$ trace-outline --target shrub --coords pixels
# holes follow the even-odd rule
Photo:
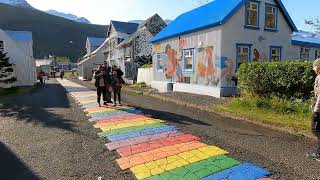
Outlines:
[[[143,64],[145,65],[141,66],[141,68],[152,68],[152,64]]]
[[[243,64],[239,69],[237,75],[239,81],[239,85],[241,93],[254,95],[266,97],[276,97],[288,99],[309,99],[312,95],[314,79],[315,79],[315,74],[312,69],[312,62],[288,61],[283,62],[262,62],[247,64]],[[263,103],[261,106],[265,106]]]

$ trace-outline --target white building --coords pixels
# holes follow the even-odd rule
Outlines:
[[[161,91],[167,91],[169,90],[203,94],[216,97],[229,96],[236,92],[235,78],[237,70],[241,64],[256,61],[260,62],[267,61],[297,60],[301,59],[314,59],[314,57],[303,58],[311,53],[319,52],[320,43],[313,43],[292,41],[292,33],[298,31],[281,0],[216,0],[212,2],[183,14],[178,17],[151,40],[154,47],[153,65],[154,69],[154,80],[151,85]]]
[[[88,81],[92,80],[93,75],[93,71],[98,65],[103,64],[104,60],[104,55],[102,51],[102,48],[105,43],[106,43],[106,39],[104,38],[98,38],[88,37],[87,40],[86,45],[87,53],[84,57],[82,61],[78,63],[78,73],[79,79],[84,80],[88,80]]]
[[[2,50],[6,53],[9,58],[10,56],[10,62],[14,64],[15,76],[17,80],[13,86],[31,86],[35,84],[37,80],[36,77],[36,66],[35,61],[33,57],[33,41],[31,32],[21,31],[5,31],[0,29],[0,46]]]

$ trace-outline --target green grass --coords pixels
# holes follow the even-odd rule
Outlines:
[[[270,98],[248,97],[243,97],[241,98],[236,98],[232,100],[226,104],[220,106],[212,107],[214,109],[227,112],[236,114],[239,116],[247,118],[251,120],[271,125],[275,125],[283,127],[288,127],[299,131],[300,130],[305,131],[310,129],[310,123],[312,115],[309,109],[309,101],[294,100],[296,101],[288,101],[275,98]]]
[[[136,83],[132,85],[129,86],[133,87],[139,87],[137,88],[147,87],[146,83],[144,82],[139,82],[141,83]]]
[[[36,86],[33,86],[29,87],[14,87],[7,89],[1,89],[0,87],[0,98],[12,96],[15,96],[23,94],[29,93],[36,89]]]
[[[142,68],[152,68],[154,66],[151,64],[146,64],[141,67]]]

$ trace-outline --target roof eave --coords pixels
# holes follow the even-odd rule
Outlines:
[[[302,41],[296,40],[292,40],[292,45],[305,46],[311,47],[315,47],[320,48],[320,43],[315,43]]]

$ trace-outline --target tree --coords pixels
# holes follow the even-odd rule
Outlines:
[[[317,18],[313,19],[305,20],[305,24],[312,26],[316,31],[318,33],[320,33],[320,18]]]
[[[13,83],[17,81],[16,76],[15,78],[14,73],[13,64],[9,62],[9,57],[5,56],[8,55],[2,51],[0,51],[0,84],[4,84],[8,85]]]

